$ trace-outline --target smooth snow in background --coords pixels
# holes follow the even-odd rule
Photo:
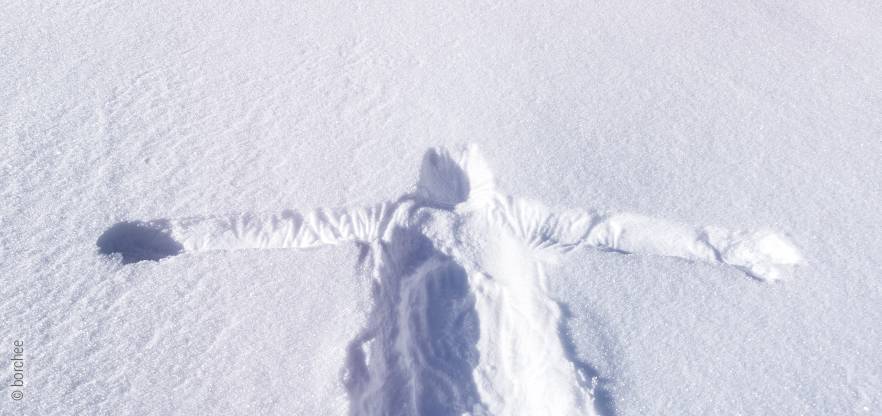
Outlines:
[[[874,414],[882,411],[882,285],[879,281],[882,198],[882,29],[882,6],[876,3],[811,1],[800,5],[757,1],[685,6],[636,2],[528,4],[472,3],[417,4],[264,2],[236,6],[175,2],[140,4],[3,2],[0,10],[0,272],[0,352],[18,338],[25,341],[27,376],[22,402],[0,397],[2,414],[346,414],[347,399],[340,381],[346,347],[364,324],[371,297],[356,248],[344,246],[307,251],[209,253],[125,266],[97,253],[96,240],[109,226],[127,220],[373,204],[412,189],[422,154],[429,146],[479,143],[505,191],[551,205],[631,211],[682,222],[746,229],[770,228],[791,234],[809,264],[790,281],[771,285],[748,279],[739,271],[663,258],[623,256],[580,249],[548,272],[550,290],[567,306],[574,353],[603,377],[609,410],[617,414]]]

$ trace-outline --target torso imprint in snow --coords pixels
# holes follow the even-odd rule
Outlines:
[[[595,401],[596,378],[567,353],[561,331],[562,309],[549,294],[543,266],[582,245],[622,253],[647,253],[730,265],[761,281],[785,278],[803,259],[787,238],[769,231],[729,231],[716,227],[693,227],[629,213],[609,213],[578,209],[556,210],[535,202],[514,198],[497,191],[490,169],[473,146],[455,155],[443,149],[431,149],[424,158],[416,191],[395,201],[365,208],[321,209],[307,213],[247,214],[120,223],[109,229],[97,242],[103,253],[121,253],[124,262],[161,258],[185,252],[263,248],[304,248],[353,240],[369,247],[374,293],[373,307],[366,325],[349,346],[343,380],[350,397],[350,414],[358,415],[599,415]]]

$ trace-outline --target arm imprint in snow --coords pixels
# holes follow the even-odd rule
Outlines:
[[[717,226],[693,226],[631,213],[608,213],[584,210],[567,209],[555,211],[535,202],[503,196],[491,209],[491,217],[497,222],[505,225],[517,236],[528,242],[531,247],[568,252],[579,246],[588,246],[603,250],[629,254],[641,254],[665,256],[732,266],[759,280],[774,281],[789,277],[796,266],[803,264],[804,260],[799,251],[786,236],[766,229],[751,231],[731,231]]]
[[[124,222],[114,225],[98,239],[99,251],[105,254],[121,253],[123,263],[160,259],[185,252],[277,248],[306,248],[351,241],[368,242],[382,239],[391,223],[406,224],[412,207],[425,207],[459,214],[479,213],[523,239],[532,247],[566,252],[580,246],[589,246],[616,252],[667,256],[730,265],[757,279],[771,281],[789,277],[794,267],[804,262],[798,250],[785,236],[769,230],[731,231],[712,226],[691,226],[631,213],[605,213],[581,209],[552,210],[540,203],[507,196],[496,190],[493,174],[475,146],[471,145],[456,155],[443,149],[431,149],[424,155],[416,193],[404,195],[399,201],[361,208],[319,209],[305,213],[286,211],[276,214],[247,214]],[[403,204],[412,206],[402,210]]]
[[[304,249],[322,245],[353,241],[358,242],[369,242],[377,239],[394,213],[395,204],[380,204],[372,207],[351,209],[319,209],[302,214],[294,211],[286,210],[276,214],[243,214],[127,222],[118,223],[106,231],[98,240],[97,245],[103,254],[120,253],[125,264],[146,260],[157,260],[186,252],[197,252],[219,250],[290,248]]]

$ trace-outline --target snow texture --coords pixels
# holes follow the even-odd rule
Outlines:
[[[24,341],[24,388],[11,387],[12,366],[1,368],[0,415],[389,414],[875,414],[882,412],[882,288],[880,284],[882,184],[882,6],[876,2],[810,0],[796,4],[763,0],[704,4],[623,2],[262,2],[221,6],[206,2],[74,2],[0,2],[0,315],[0,354],[11,359],[14,340]]]
[[[303,215],[290,211],[268,215],[245,214],[116,224],[97,243],[106,254],[120,254],[124,262],[158,259],[183,252],[221,250],[283,248],[310,248],[329,243],[354,242],[370,245],[375,303],[369,322],[350,349],[346,375],[353,414],[388,414],[479,415],[546,414],[569,415],[594,414],[594,392],[597,382],[568,357],[558,330],[562,324],[560,306],[549,296],[543,264],[555,255],[584,245],[622,253],[643,253],[730,264],[763,281],[784,278],[802,259],[797,249],[783,237],[771,232],[730,232],[718,227],[691,227],[633,214],[603,214],[580,210],[553,211],[542,205],[497,193],[491,171],[474,145],[455,155],[442,148],[429,150],[423,160],[416,195],[403,195],[398,201],[367,208],[319,209]]]

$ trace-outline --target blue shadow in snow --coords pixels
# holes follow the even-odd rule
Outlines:
[[[167,221],[159,220],[148,222],[120,222],[107,229],[98,239],[96,243],[101,254],[108,255],[121,254],[123,265],[147,260],[157,261],[164,258],[176,255],[182,252],[183,247],[169,235]]]
[[[574,343],[571,338],[567,335],[567,324],[572,317],[572,313],[568,306],[561,302],[557,302],[561,311],[562,318],[559,325],[559,331],[562,344],[568,360],[572,362],[587,383],[592,379],[598,380],[594,390],[594,406],[598,413],[603,416],[616,416],[615,402],[607,386],[611,381],[607,378],[600,377],[599,371],[595,368],[587,363],[580,360]]]
[[[466,271],[458,264],[435,249],[430,240],[419,233],[399,228],[393,231],[392,239],[371,255],[381,257],[379,280],[374,287],[374,305],[367,327],[349,345],[344,379],[351,401],[350,415],[372,414],[447,416],[468,414],[482,408],[473,373],[479,358],[477,347],[480,332],[474,297],[471,292]]]

